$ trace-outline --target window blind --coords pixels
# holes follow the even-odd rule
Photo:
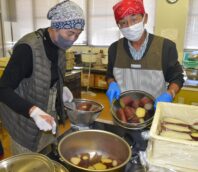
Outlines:
[[[189,6],[189,10],[188,21],[186,29],[185,40],[184,45],[184,49],[198,49],[198,9],[197,11],[198,4],[198,0],[190,0],[189,3],[190,3]]]

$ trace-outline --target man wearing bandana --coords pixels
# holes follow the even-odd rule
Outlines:
[[[147,22],[148,15],[145,12],[144,6],[142,0],[122,0],[113,6],[114,14],[117,25],[121,32],[124,37],[115,42],[110,45],[108,52],[108,60],[107,81],[109,86],[107,91],[107,95],[111,104],[114,99],[119,99],[120,93],[129,90],[139,90],[147,92],[151,94],[155,99],[155,108],[158,102],[172,102],[175,96],[183,85],[183,74],[182,68],[178,61],[178,56],[176,48],[176,44],[170,40],[148,33],[144,27]]]
[[[5,127],[8,131],[11,137],[11,150],[13,154],[17,154],[27,152],[38,152],[54,140],[57,134],[57,126],[58,122],[64,123],[66,118],[63,103],[67,101],[72,101],[73,96],[69,89],[63,85],[63,81],[66,63],[65,51],[75,42],[83,30],[85,22],[82,9],[75,3],[69,0],[65,0],[50,9],[47,16],[50,21],[51,19],[51,26],[47,28],[39,29],[22,37],[15,45],[9,62],[0,81],[0,113],[1,119]]]

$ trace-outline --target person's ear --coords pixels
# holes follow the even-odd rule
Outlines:
[[[147,24],[148,18],[148,13],[145,13],[144,16],[144,24]]]

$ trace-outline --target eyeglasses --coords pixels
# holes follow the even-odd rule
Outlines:
[[[142,14],[138,14],[136,15],[131,15],[126,17],[118,22],[117,24],[119,28],[125,28],[138,23],[141,21],[142,21],[143,17],[143,15]]]

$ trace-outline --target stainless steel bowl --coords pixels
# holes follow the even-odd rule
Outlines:
[[[101,104],[95,101],[86,99],[75,99],[71,102],[68,102],[64,104],[65,108],[66,111],[69,119],[72,125],[78,126],[81,127],[87,127],[93,123],[102,111],[104,108],[105,107]],[[89,105],[89,108],[84,108],[85,105]]]
[[[0,162],[0,171],[3,172],[41,172],[55,172],[55,167],[51,160],[47,157],[44,155],[37,153],[23,153],[25,154],[21,154],[10,157],[1,161]]]
[[[151,125],[153,119],[154,113],[154,109],[150,110],[148,113],[149,118],[144,121],[145,122],[139,123],[134,123],[124,122],[122,121],[118,118],[116,113],[119,108],[121,108],[120,101],[121,98],[128,96],[132,97],[135,101],[136,100],[140,99],[146,96],[147,97],[152,100],[152,103],[154,103],[154,97],[148,93],[144,92],[145,91],[135,90],[129,90],[131,91],[126,91],[122,93],[121,92],[120,98],[119,100],[115,100],[112,104],[111,108],[111,112],[113,117],[114,123],[124,128],[133,130],[137,130],[145,128]]]
[[[98,172],[96,171],[105,172],[123,172],[126,165],[130,159],[131,157],[131,149],[127,142],[119,136],[114,134],[113,133],[101,130],[82,130],[84,131],[80,131],[74,132],[66,136],[59,142],[58,147],[58,151],[60,156],[67,165],[67,167],[69,171],[76,172]],[[115,158],[121,162],[118,166],[111,168],[103,170],[93,170],[80,167],[71,163],[70,160],[71,157],[76,156],[81,154],[84,153],[88,153],[93,156],[96,152],[99,155],[103,155],[109,157]]]

